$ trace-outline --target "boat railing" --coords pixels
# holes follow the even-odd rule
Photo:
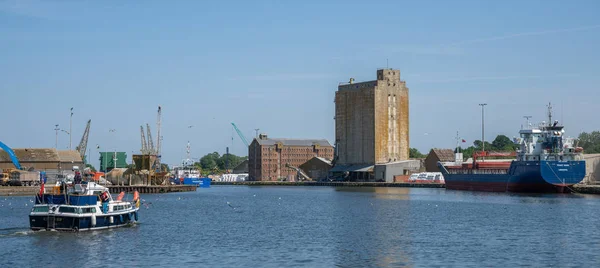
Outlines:
[[[468,175],[475,174],[506,174],[508,173],[508,169],[452,169],[448,170],[449,175],[450,174],[470,174]]]

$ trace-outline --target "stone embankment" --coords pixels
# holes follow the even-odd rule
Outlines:
[[[130,192],[139,191],[137,192],[146,194],[150,193],[160,193],[181,192],[185,192],[196,191],[197,187],[194,185],[155,185],[149,186],[108,186],[110,193]],[[0,196],[32,196],[39,192],[39,186],[2,186],[0,189]]]

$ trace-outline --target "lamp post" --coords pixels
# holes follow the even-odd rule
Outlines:
[[[484,131],[484,107],[488,104],[486,103],[482,103],[478,105],[480,105],[482,109],[482,152],[485,152],[485,148]]]
[[[56,133],[55,142],[55,149],[59,148],[58,147],[58,131],[61,130],[57,127],[60,125],[56,124],[55,127],[55,129],[54,129]]]
[[[71,110],[70,116],[70,120],[69,137],[69,150],[72,150],[72,140],[71,138],[72,134],[71,136],[72,128],[72,121],[73,111],[73,107],[71,107],[70,112]]]
[[[60,129],[60,131],[65,133],[70,136],[70,132],[66,130],[62,129]],[[68,147],[66,147],[65,150],[70,148]]]

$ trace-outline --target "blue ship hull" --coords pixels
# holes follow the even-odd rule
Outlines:
[[[568,191],[568,187],[582,181],[585,175],[585,161],[513,161],[508,170],[504,169],[448,169],[442,165],[438,164],[444,177],[447,189],[480,191],[503,192],[507,191],[512,192],[561,192]]]

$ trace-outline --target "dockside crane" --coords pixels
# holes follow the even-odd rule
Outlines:
[[[141,150],[140,150],[143,155],[148,154],[147,143],[145,135],[143,126],[140,126],[141,142]]]
[[[231,123],[234,128],[242,141],[247,147],[249,147],[249,143],[243,134],[237,127],[234,123]]]
[[[161,162],[161,148],[162,144],[161,139],[162,141],[161,132],[161,124],[162,110],[160,105],[158,106],[157,117],[157,137],[156,150],[155,150],[157,158],[156,159],[156,169],[159,173],[160,172],[162,171]]]
[[[147,132],[147,136],[148,138],[147,149],[149,154],[154,154],[155,152],[154,144],[153,141],[150,127],[148,123],[146,128]]]
[[[91,122],[91,119],[87,121],[86,128],[85,127],[84,133],[80,142],[76,149],[79,153],[83,161],[87,164],[87,160],[85,157],[85,152],[86,154],[88,140]]]
[[[160,159],[161,151],[161,139],[162,141],[161,132],[161,112],[162,114],[161,106],[158,106],[157,119],[157,134],[156,153],[156,154],[159,160]]]

